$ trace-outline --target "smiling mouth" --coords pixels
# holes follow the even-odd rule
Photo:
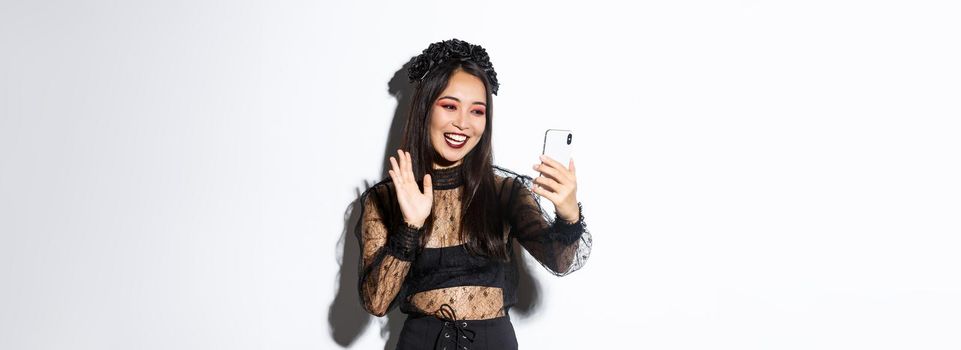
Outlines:
[[[444,137],[446,142],[450,147],[455,148],[460,148],[464,146],[466,142],[469,137],[463,134],[455,133],[444,133]]]

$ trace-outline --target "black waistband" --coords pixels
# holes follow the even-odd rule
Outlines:
[[[469,286],[497,287],[502,289],[506,287],[505,272],[506,264],[483,257],[475,256],[468,252],[464,244],[440,248],[425,248],[412,264],[411,269],[405,281],[407,285],[409,294],[415,294],[420,292],[451,287]]]
[[[445,319],[436,315],[428,314],[417,312],[407,314],[408,320],[414,321],[437,322],[444,322]],[[459,320],[468,322],[472,324],[476,323],[477,324],[498,323],[506,321],[510,321],[509,313],[505,310],[505,315],[487,319],[463,320]]]

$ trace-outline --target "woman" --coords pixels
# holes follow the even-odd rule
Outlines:
[[[517,349],[517,343],[507,310],[516,302],[517,257],[513,252],[511,239],[516,239],[533,257],[554,274],[562,276],[579,269],[589,256],[591,242],[576,194],[576,172],[572,159],[567,167],[544,156],[534,168],[543,174],[535,179],[492,165],[492,95],[497,93],[498,83],[487,53],[482,47],[454,39],[432,44],[420,55],[413,58],[408,72],[415,89],[401,147],[391,158],[390,178],[377,183],[361,195],[363,208],[357,229],[362,249],[359,289],[366,311],[381,317],[396,303],[407,316],[396,349]],[[534,194],[549,198],[556,207],[556,219],[551,219],[538,204]]]

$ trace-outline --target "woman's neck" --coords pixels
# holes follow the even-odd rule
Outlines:
[[[463,178],[461,166],[463,162],[458,162],[453,165],[443,168],[439,168],[435,165],[431,175],[431,181],[435,189],[450,189],[460,187],[463,183]]]
[[[442,164],[435,162],[433,164],[433,169],[437,170],[438,169],[446,169],[453,168],[459,166],[463,163],[463,160],[458,160],[457,162],[451,163],[446,163]]]

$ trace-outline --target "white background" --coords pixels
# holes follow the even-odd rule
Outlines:
[[[486,47],[502,84],[494,109],[495,163],[531,175],[545,128],[575,129],[578,194],[596,244],[585,269],[560,279],[531,264],[536,294],[524,310],[511,313],[522,349],[584,349],[619,344],[642,349],[958,349],[961,324],[961,215],[961,122],[961,11],[953,1],[791,1],[521,2],[435,2],[327,3],[312,1],[1,1],[0,8],[0,349],[382,349],[403,318],[395,313],[390,323],[364,314],[356,298],[356,242],[348,232],[354,200],[366,185],[383,177],[384,162],[402,124],[398,102],[407,86],[402,65],[433,42],[457,37]]]

